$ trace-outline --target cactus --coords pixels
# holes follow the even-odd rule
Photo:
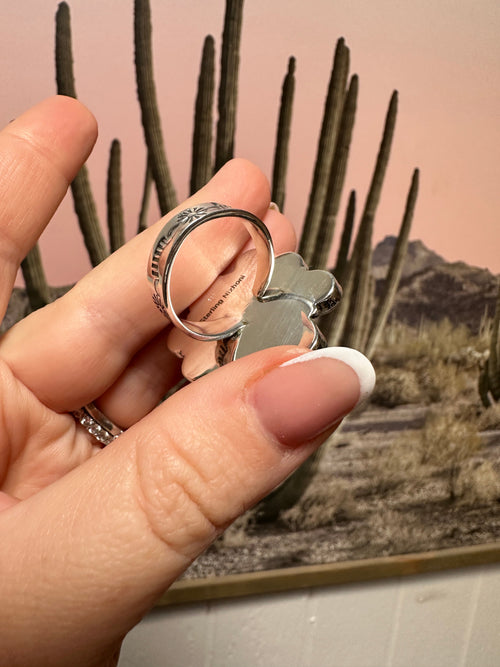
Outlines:
[[[348,298],[343,306],[345,316],[343,321],[344,325],[341,336],[341,345],[362,350],[363,333],[365,329],[368,315],[368,306],[372,253],[372,225],[360,225],[351,259],[346,286]],[[339,326],[337,321],[334,326]]]
[[[66,2],[61,2],[58,6],[56,14],[55,48],[56,68],[56,80],[58,93],[75,98],[77,97],[73,71],[72,43],[70,9]]]
[[[358,76],[353,74],[345,99],[331,167],[325,203],[317,238],[311,262],[312,267],[323,269],[327,267],[328,258],[335,229],[340,200],[343,189],[356,111],[358,92]]]
[[[340,38],[337,43],[325,106],[316,159],[313,178],[306,215],[299,248],[299,252],[305,260],[306,264],[311,265],[319,227],[321,222],[331,166],[337,131],[344,98],[349,65],[349,49],[345,46],[344,39]]]
[[[111,145],[108,170],[107,187],[107,218],[109,235],[111,252],[115,251],[125,243],[124,217],[123,213],[121,183],[121,146],[118,140],[114,139]]]
[[[355,263],[352,251],[349,259],[349,254],[356,210],[356,194],[353,190],[350,195],[346,212],[343,231],[334,272],[337,279],[341,285],[343,290],[343,296],[341,301],[337,308],[326,315],[321,321],[321,328],[330,345],[335,346],[340,344],[345,325],[345,321],[350,309],[350,302],[353,289],[355,274]]]
[[[134,24],[135,64],[137,92],[140,105],[143,130],[152,172],[156,187],[161,215],[165,214],[177,205],[177,199],[166,158],[156,94],[153,72],[151,15],[149,0],[134,0]]]
[[[243,9],[243,0],[226,0],[226,4],[222,44],[220,71],[220,81],[218,97],[218,117],[216,141],[215,171],[219,170],[225,163],[233,157],[234,151],[234,139],[236,123],[239,59],[239,54]]]
[[[500,327],[500,280],[499,278],[496,305],[492,324],[489,349],[489,357],[486,362],[480,373],[479,380],[479,393],[484,406],[488,407],[500,400],[500,337],[499,333]]]
[[[344,298],[340,308],[333,316],[335,328],[329,340],[335,344],[336,337],[343,336],[344,340],[372,352],[389,311],[399,276],[418,187],[418,171],[414,173],[399,238],[391,263],[386,291],[376,308],[372,309],[373,281],[370,272],[373,224],[389,156],[397,110],[397,93],[394,93],[389,107],[384,134],[354,247],[348,260],[356,207],[355,191],[350,194],[335,270],[344,287]],[[356,74],[352,77],[346,94],[350,52],[342,39],[338,39],[324,111],[306,217],[299,250],[308,264],[324,266],[327,260],[342,192],[356,108],[358,80]],[[153,76],[150,8],[148,0],[134,0],[135,59],[138,94],[148,154],[138,231],[145,229],[151,184],[154,179],[162,214],[177,205],[165,155]],[[233,156],[237,95],[237,85],[243,0],[227,0],[222,44],[215,164],[216,170]],[[212,37],[207,37],[204,44],[195,117],[191,190],[197,189],[208,178],[211,147],[211,113],[213,93],[214,46]],[[294,87],[295,58],[290,58],[283,87],[273,173],[273,197],[282,209],[284,202],[288,144]],[[320,462],[323,450],[319,449],[307,463],[261,505],[261,516],[274,517],[297,501],[308,487]],[[103,247],[88,249],[94,264],[108,254],[97,219],[86,172],[83,168],[74,191],[75,205],[86,243],[98,244],[100,235]],[[58,9],[56,23],[56,67],[59,93],[76,96],[72,66],[69,8],[62,2]],[[483,393],[500,401],[499,331],[500,322],[500,287],[491,343],[489,364],[481,377]],[[110,155],[109,212],[113,220],[110,231],[113,249],[122,242],[114,224],[121,228],[119,211],[113,210],[121,207],[119,192],[119,144]],[[36,248],[23,263],[27,282],[38,282],[38,292],[43,293],[40,259]],[[371,310],[376,310],[377,316],[372,324]]]
[[[376,314],[375,320],[371,326],[368,341],[365,348],[365,354],[370,358],[373,354],[387,320],[398,287],[408,243],[408,239],[417,199],[419,186],[419,170],[415,169],[413,174],[411,183],[407,198],[405,210],[396,244],[392,256],[388,272],[384,286],[384,290],[379,299],[375,310]]]
[[[343,297],[341,303],[336,309],[331,311],[322,317],[320,327],[327,341],[332,345],[337,345],[341,339],[338,333],[341,329],[340,325],[334,328],[334,325],[338,322],[339,312],[346,314],[348,307],[349,295],[349,291],[346,287],[346,276],[348,272],[348,260],[356,209],[356,192],[352,190],[349,197],[345,217],[343,229],[337,256],[336,263],[332,271],[339,283],[343,289]]]
[[[366,346],[370,334],[373,316],[374,315],[375,297],[376,281],[371,271],[369,273],[367,286],[366,307],[366,316],[364,319],[364,326],[360,335],[360,347],[366,355]],[[371,265],[372,253],[370,251],[370,267]]]
[[[478,381],[478,392],[482,403],[485,408],[491,407],[494,402],[490,392],[489,379],[489,360],[486,361],[480,370]]]
[[[87,169],[84,164],[71,184],[75,210],[86,248],[93,266],[97,265],[107,257],[108,252],[97,214],[95,202],[90,186]],[[56,28],[55,51],[57,91],[60,94],[77,98],[73,70],[70,15],[69,7],[65,2],[61,2],[58,7],[56,15]]]
[[[43,268],[39,247],[37,243],[30,251],[21,264],[21,268],[25,284],[31,311],[42,307],[49,303],[51,299],[50,289],[47,282]]]
[[[143,188],[143,192],[141,200],[141,205],[138,218],[138,223],[137,232],[138,234],[148,228],[147,217],[149,207],[151,188],[153,180],[152,173],[149,161],[147,157]]]
[[[346,291],[349,291],[349,305],[344,304],[342,309],[344,313],[343,330],[336,335],[341,335],[342,344],[362,349],[362,339],[366,324],[366,319],[369,315],[367,308],[368,293],[371,264],[373,223],[381,192],[390,153],[394,132],[397,113],[397,90],[392,95],[386,117],[383,135],[378,154],[358,232],[351,259],[352,267],[348,272]],[[336,320],[335,326],[339,325]]]
[[[342,235],[337,255],[337,257],[334,269],[334,274],[342,285],[346,273],[353,229],[356,209],[356,194],[355,190],[352,190],[349,197],[345,218]]]
[[[213,37],[209,35],[205,38],[198,82],[198,90],[196,99],[194,124],[192,144],[192,160],[190,184],[190,190],[191,194],[197,191],[209,180],[212,174],[212,117],[214,90],[215,62],[214,64],[215,50]]]
[[[288,150],[290,134],[295,83],[295,59],[292,55],[288,62],[288,70],[283,83],[282,90],[274,158],[272,185],[272,199],[277,205],[282,212],[284,210],[286,177],[288,162]]]
[[[500,327],[500,280],[498,289],[496,306],[492,326],[492,331],[490,341],[488,365],[488,380],[490,391],[494,401],[500,401],[500,353],[499,349],[500,339],[499,333]]]
[[[320,448],[310,455],[295,473],[273,491],[257,505],[256,512],[256,520],[261,523],[268,523],[276,521],[284,510],[291,508],[296,504],[308,489],[317,472],[324,450]]]
[[[371,315],[373,310],[375,281],[371,274],[372,240],[373,223],[381,191],[390,152],[397,112],[397,92],[392,95],[386,117],[383,135],[362,218],[350,260],[346,267],[346,259],[353,225],[355,206],[355,193],[351,192],[337,265],[341,272],[344,282],[344,296],[336,312],[328,314],[322,321],[321,325],[325,333],[333,326],[333,330],[328,339],[331,345],[341,344],[364,349],[371,335]],[[277,518],[281,512],[292,507],[298,502],[312,482],[324,452],[323,446],[315,452],[313,461],[302,466],[294,473],[272,494],[261,502],[258,509],[258,517],[262,520],[272,520]],[[384,303],[384,309],[390,309],[399,277],[397,267],[404,257],[406,246],[403,238],[409,231],[418,188],[418,170],[413,177],[407,204],[405,217],[391,263],[394,267],[387,299]],[[376,327],[382,326],[382,322],[377,321]],[[376,343],[376,339],[372,341],[373,348]],[[322,325],[326,319],[326,328]]]
[[[394,91],[392,95],[386,117],[383,135],[367,199],[361,223],[363,225],[372,225],[380,198],[382,188],[387,166],[389,160],[397,115],[398,99],[398,92]]]

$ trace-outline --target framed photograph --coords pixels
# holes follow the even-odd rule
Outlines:
[[[255,161],[269,177],[273,201],[295,223],[301,256],[311,269],[331,270],[345,290],[341,304],[318,321],[327,343],[358,348],[372,360],[379,378],[374,392],[303,467],[257,506],[235,522],[191,567],[162,599],[163,604],[368,580],[500,561],[500,259],[498,134],[500,51],[496,10],[464,2],[454,8],[453,22],[442,3],[334,3],[323,1],[290,9],[287,0],[241,2],[218,0],[205,3],[153,0],[138,3],[146,17],[134,37],[134,3],[76,0],[52,5],[24,0],[25,14],[14,8],[4,9],[0,82],[4,95],[0,116],[3,126],[30,105],[56,92],[54,69],[59,93],[77,95],[97,116],[101,136],[87,166],[86,194],[93,197],[97,217],[102,221],[114,210],[117,229],[101,232],[110,249],[157,219],[170,201],[182,201],[233,155]],[[63,292],[90,269],[90,262],[68,194],[18,282],[1,330]],[[167,188],[160,171],[151,164],[163,159],[171,179]],[[117,186],[114,204],[107,197],[111,180]]]

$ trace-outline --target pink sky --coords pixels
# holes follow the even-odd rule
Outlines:
[[[360,96],[344,199],[351,188],[356,189],[361,210],[378,148],[386,109],[393,88],[399,90],[399,112],[392,155],[375,225],[375,241],[398,230],[413,167],[421,168],[421,190],[411,237],[418,238],[450,261],[462,260],[500,273],[500,6],[497,0],[375,0],[317,0],[307,3],[296,0],[246,0],[243,28],[236,154],[253,160],[270,176],[280,90],[289,55],[297,57],[296,94],[291,144],[286,212],[299,231],[307,203],[325,94],[337,37],[343,36],[351,50],[351,73],[360,74]],[[122,141],[124,192],[128,236],[135,231],[143,178],[145,154],[133,69],[133,0],[71,0],[75,69],[79,97],[95,114],[100,124],[100,138],[88,165],[101,219],[105,221],[105,182],[109,144],[115,136]],[[152,0],[155,71],[168,158],[179,198],[187,196],[195,88],[203,39],[209,33],[215,37],[218,58],[224,9],[224,0]],[[56,3],[19,0],[2,7],[0,89],[2,93],[0,120],[2,126],[32,104],[54,92],[53,38]],[[89,267],[70,200],[66,200],[40,242],[49,282],[58,284],[76,281]]]

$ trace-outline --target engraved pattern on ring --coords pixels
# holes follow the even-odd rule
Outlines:
[[[153,286],[153,293],[152,298],[153,302],[160,312],[168,319],[170,319],[166,308],[163,302],[160,285],[162,280],[159,264],[163,253],[168,245],[173,239],[179,229],[192,224],[204,218],[208,214],[225,210],[231,207],[214,202],[209,203],[200,205],[195,205],[182,210],[167,222],[160,235],[157,239],[151,255],[149,269],[150,276]],[[165,227],[169,227],[168,228],[165,234]]]

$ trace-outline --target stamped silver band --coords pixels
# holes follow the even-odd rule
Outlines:
[[[104,446],[109,444],[124,432],[110,420],[96,407],[94,403],[90,403],[77,410],[72,412],[75,419],[99,442]]]
[[[222,319],[213,318],[197,322],[181,319],[172,306],[172,277],[174,262],[189,234],[205,223],[222,218],[238,218],[250,235],[255,247],[256,255],[256,273],[252,290],[254,297],[260,297],[267,288],[274,269],[274,249],[270,234],[266,226],[258,217],[247,211],[212,202],[197,205],[183,210],[167,222],[156,239],[149,257],[148,268],[148,275],[153,291],[153,301],[162,313],[177,327],[193,338],[203,341],[214,341],[228,338],[236,334],[244,324],[241,318],[243,312],[238,316],[226,317]]]

